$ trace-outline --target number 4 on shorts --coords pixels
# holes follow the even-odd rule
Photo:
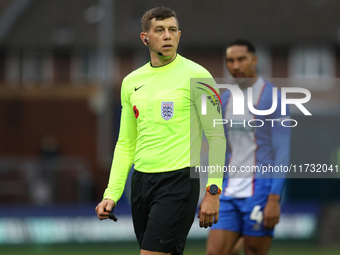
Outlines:
[[[264,212],[260,211],[261,207],[260,205],[255,205],[250,215],[250,219],[253,220],[255,220],[259,225],[262,222],[263,218],[263,213]]]

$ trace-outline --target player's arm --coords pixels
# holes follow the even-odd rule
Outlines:
[[[127,177],[133,162],[136,144],[137,132],[137,128],[136,119],[134,115],[133,109],[129,101],[128,93],[123,83],[121,96],[122,108],[119,137],[115,149],[112,163],[108,185],[104,193],[102,202],[100,202],[96,208],[96,212],[100,220],[108,218],[110,213],[123,193]]]
[[[202,79],[202,84],[198,84],[193,88],[195,95],[194,95],[197,112],[205,135],[209,143],[209,166],[215,167],[215,171],[210,170],[206,187],[207,188],[212,185],[218,185],[219,193],[214,195],[207,191],[203,200],[199,208],[200,227],[205,227],[212,226],[213,223],[217,223],[219,211],[219,195],[222,189],[223,175],[223,171],[222,171],[225,161],[226,142],[223,125],[214,125],[214,119],[222,119],[222,111],[218,89],[214,88],[215,83],[208,71],[204,70],[200,73],[199,78],[204,77],[208,77],[211,79]],[[207,95],[207,102],[206,104],[207,114],[202,116],[201,112],[202,94]],[[211,99],[213,103],[210,102]]]
[[[275,123],[274,127],[271,127],[271,140],[272,148],[274,152],[274,166],[285,167],[283,166],[288,166],[289,162],[290,152],[290,135],[291,131],[290,127],[285,127],[280,124],[283,119],[290,119],[288,106],[287,109],[287,116],[281,116],[281,96],[279,92],[278,97],[278,106],[276,110],[273,114],[273,119],[280,119],[280,122]],[[285,180],[286,173],[283,171],[277,173],[273,173],[272,178],[270,193],[268,197],[267,203],[264,209],[264,226],[268,228],[272,228],[279,222],[280,212],[280,203],[281,195]]]

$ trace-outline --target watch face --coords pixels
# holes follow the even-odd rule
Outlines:
[[[218,192],[218,186],[213,184],[213,186],[212,184],[209,188],[209,192],[212,194],[217,194]]]

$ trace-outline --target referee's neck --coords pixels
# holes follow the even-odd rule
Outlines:
[[[154,67],[159,67],[164,66],[170,63],[176,58],[177,54],[176,52],[173,56],[169,57],[159,56],[154,56],[151,52],[151,66]]]

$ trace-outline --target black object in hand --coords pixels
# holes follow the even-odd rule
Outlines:
[[[112,212],[109,216],[109,219],[111,219],[116,222],[117,222],[118,219],[117,219],[113,213]]]

